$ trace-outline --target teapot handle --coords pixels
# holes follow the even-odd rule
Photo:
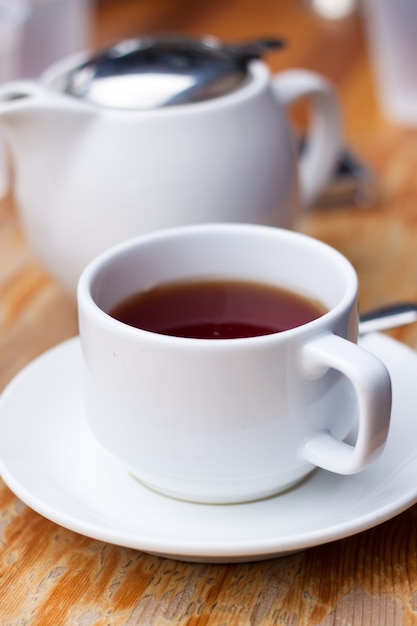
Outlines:
[[[328,182],[335,168],[342,149],[342,130],[341,113],[336,95],[330,83],[323,77],[313,72],[298,69],[283,72],[273,77],[272,84],[273,91],[280,103],[287,108],[302,99],[306,99],[310,102],[312,115],[310,126],[306,138],[306,145],[299,159],[299,170],[302,205],[307,207],[311,205]]]

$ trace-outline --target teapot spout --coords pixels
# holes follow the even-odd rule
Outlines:
[[[37,87],[35,84],[28,81],[7,83],[0,88],[0,126],[6,137],[8,136],[7,121],[11,114],[12,118],[20,110],[25,109],[30,105],[31,98]],[[6,148],[6,143],[0,135],[0,199],[6,195],[9,187],[9,171],[8,154]]]
[[[79,128],[79,117],[89,117],[88,110],[79,103],[52,91],[41,84],[33,81],[13,81],[0,86],[0,133],[5,137],[8,150],[7,157],[11,157],[14,166],[16,186],[20,184],[22,177],[38,159],[39,155],[43,154],[43,161],[51,162],[56,155],[51,153],[57,150],[54,146],[62,135],[67,136],[69,129]],[[0,164],[0,198],[7,192],[9,184],[7,169],[7,159],[1,159],[5,162]]]
[[[0,123],[7,123],[7,119],[12,119],[18,114],[31,111],[39,113],[44,111],[47,112],[55,111],[68,112],[72,110],[87,113],[87,109],[82,102],[52,90],[40,83],[33,81],[22,80],[10,82],[0,86]]]
[[[19,111],[29,109],[33,107],[33,100],[41,98],[42,100],[46,90],[40,85],[34,82],[28,81],[13,81],[5,84],[0,87],[0,119],[8,114],[13,114]]]

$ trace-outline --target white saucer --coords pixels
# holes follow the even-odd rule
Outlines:
[[[393,414],[388,443],[383,455],[369,468],[359,475],[341,476],[318,470],[296,488],[276,497],[253,503],[238,505],[200,505],[182,502],[156,494],[140,484],[90,436],[83,418],[81,373],[82,368],[79,338],[72,339],[49,351],[30,364],[11,382],[0,399],[0,473],[14,493],[36,511],[60,525],[93,538],[159,555],[193,561],[228,562],[259,560],[285,554],[346,537],[372,527],[396,515],[417,501],[417,353],[385,336],[376,334],[364,337],[361,344],[381,358],[390,370],[393,384]]]

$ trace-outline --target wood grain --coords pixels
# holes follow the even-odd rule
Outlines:
[[[415,506],[385,524],[350,538],[282,558],[256,563],[224,565],[191,564],[157,557],[86,538],[54,524],[26,507],[0,482],[0,625],[5,626],[57,626],[216,625],[221,626],[279,624],[290,626],[396,626],[417,624],[417,510]],[[305,67],[321,72],[336,84],[343,109],[346,141],[375,171],[377,202],[369,209],[345,206],[329,210],[318,210],[300,216],[298,228],[336,246],[352,261],[360,277],[362,310],[401,299],[417,299],[417,131],[391,125],[380,113],[360,21],[358,14],[332,24],[320,19],[309,10],[307,0],[212,0],[206,3],[187,0],[104,0],[98,4],[94,32],[94,46],[98,48],[122,38],[148,32],[175,31],[199,35],[209,33],[232,41],[268,34],[284,36],[288,41],[286,51],[269,55],[268,62],[273,72],[290,67]],[[0,202],[0,389],[35,355],[77,333],[76,305],[50,278],[30,250],[19,222],[18,210],[11,196]],[[394,336],[417,349],[417,324],[390,332]],[[302,128],[307,118],[302,106],[294,112],[294,123]]]

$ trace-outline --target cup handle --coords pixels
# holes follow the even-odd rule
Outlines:
[[[300,187],[302,206],[307,207],[311,205],[325,186],[329,181],[342,151],[342,125],[340,108],[334,90],[329,82],[318,74],[305,70],[289,70],[272,77],[272,89],[280,103],[287,108],[300,99],[307,99],[311,106],[312,117],[306,140],[306,145],[299,159],[299,165]]]
[[[314,377],[322,375],[329,367],[338,370],[350,380],[356,392],[359,410],[358,430],[355,445],[350,445],[337,439],[326,429],[314,433],[304,445],[302,451],[303,458],[315,465],[339,474],[353,474],[360,471],[382,452],[388,433],[391,410],[391,385],[389,373],[384,365],[378,358],[351,342],[336,335],[324,335],[310,342],[303,349],[303,365],[307,374]]]

